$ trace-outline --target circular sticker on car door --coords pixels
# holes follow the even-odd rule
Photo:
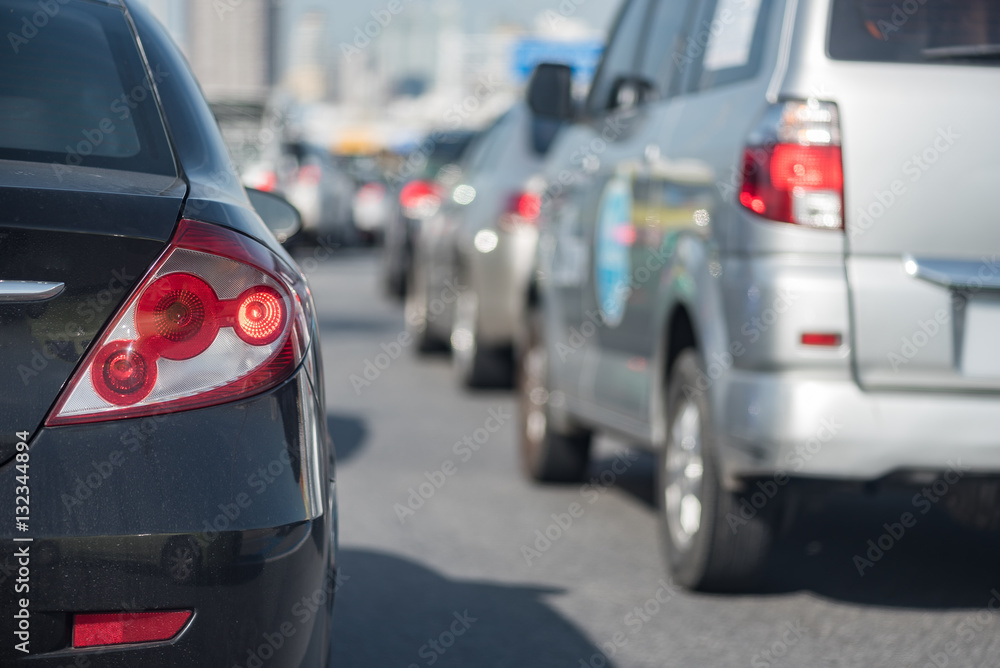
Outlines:
[[[631,248],[634,241],[634,227],[632,221],[633,204],[631,182],[621,177],[615,177],[607,185],[601,199],[597,222],[595,250],[595,284],[599,309],[606,325],[614,327],[622,323],[631,289]]]

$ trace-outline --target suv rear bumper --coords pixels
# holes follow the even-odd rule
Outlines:
[[[875,480],[898,471],[940,472],[955,467],[981,474],[1000,473],[1000,396],[990,395],[901,392],[864,392],[852,379],[835,373],[824,379],[813,372],[801,375],[753,372],[733,370],[720,390],[715,421],[723,451],[721,464],[726,480],[732,482],[742,478],[783,473],[790,476],[819,477],[849,480]]]

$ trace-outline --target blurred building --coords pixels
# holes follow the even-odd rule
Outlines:
[[[278,37],[280,0],[140,0],[146,3],[169,30],[186,55],[209,100],[213,102],[262,102],[267,99],[277,79],[278,65]]]

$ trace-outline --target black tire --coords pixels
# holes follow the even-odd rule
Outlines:
[[[680,353],[673,366],[667,394],[667,444],[660,454],[657,470],[657,484],[661,528],[668,570],[674,581],[688,589],[706,591],[742,591],[753,587],[764,566],[776,533],[776,520],[779,516],[780,493],[771,498],[759,509],[749,506],[753,513],[741,508],[741,495],[727,490],[720,483],[717,450],[712,430],[709,393],[696,389],[702,366],[700,357],[694,349],[688,349]],[[698,464],[692,452],[701,451],[701,482],[692,482],[688,471],[698,472]],[[691,493],[678,500],[686,485],[700,493],[700,504],[691,503]],[[693,532],[695,513],[693,507],[701,510],[697,525]],[[690,434],[696,423],[698,431],[697,439]],[[684,469],[684,475],[668,473],[671,468],[676,471]],[[678,438],[687,445],[677,443]]]
[[[413,338],[416,350],[422,354],[450,351],[450,344],[434,331],[431,323],[435,316],[428,310],[428,288],[421,264],[415,257],[412,271],[408,281],[409,287],[405,300],[405,316],[407,329]]]
[[[513,387],[514,365],[512,346],[488,347],[482,345],[479,338],[478,295],[466,282],[462,283],[455,307],[455,312],[450,340],[452,353],[453,367],[460,385],[472,389],[482,388],[507,389]]]
[[[519,439],[522,467],[527,477],[539,482],[578,482],[585,478],[589,465],[592,433],[581,429],[566,433],[556,430],[550,417],[550,399],[547,355],[541,327],[541,314],[533,309],[526,319],[526,327],[518,353],[518,371],[517,375]]]

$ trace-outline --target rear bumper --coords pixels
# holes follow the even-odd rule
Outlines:
[[[0,592],[0,665],[75,666],[246,666],[255,653],[269,666],[312,666],[323,650],[335,582],[336,511],[325,427],[305,366],[292,380],[256,398],[223,406],[142,419],[43,429],[30,442],[31,510],[28,547],[27,582],[18,584],[24,545],[13,541],[13,520],[0,526]],[[70,648],[73,613],[192,610],[195,615],[177,637],[166,642],[82,650]],[[30,656],[13,649],[15,606],[22,597],[29,600]],[[17,470],[11,463],[0,468],[0,494],[13,500]]]
[[[897,471],[940,472],[960,464],[961,470],[984,474],[1000,474],[1000,397],[995,395],[865,392],[851,379],[837,374],[819,375],[815,371],[801,375],[732,371],[719,389],[714,420],[722,449],[722,468],[728,480],[781,472],[790,476],[823,477],[848,480],[875,480]]]
[[[269,666],[296,668],[310,666],[321,643],[328,642],[327,626],[337,581],[323,547],[327,528],[324,519],[265,530],[188,534],[39,539],[29,544],[30,554],[30,655],[24,656],[12,649],[14,635],[8,631],[0,656],[2,665],[20,664],[54,668],[69,666],[135,667],[232,666],[261,665],[250,660],[255,656]],[[194,610],[194,616],[174,639],[164,642],[89,649],[72,649],[72,612],[126,612],[147,610]],[[189,568],[176,566],[183,560],[172,557],[190,545],[197,556]],[[3,604],[4,627],[16,612]],[[4,541],[3,552],[10,553],[10,541]]]

